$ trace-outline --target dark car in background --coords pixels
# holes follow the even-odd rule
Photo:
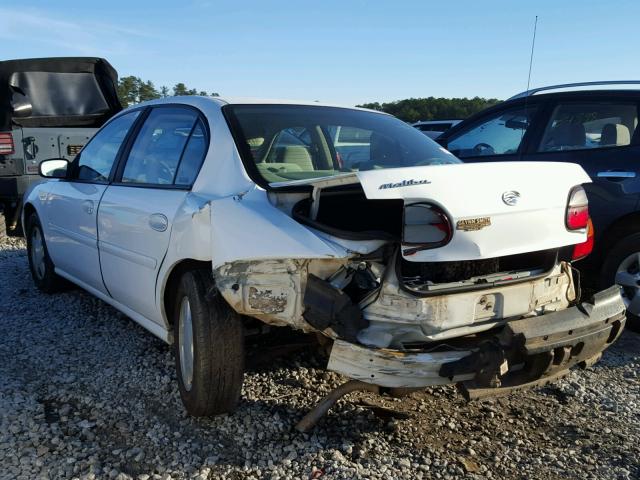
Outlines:
[[[437,141],[465,162],[532,161],[570,162],[580,164],[592,179],[592,183],[585,185],[589,201],[589,208],[595,231],[593,254],[581,262],[580,268],[588,285],[604,287],[617,283],[621,286],[628,309],[629,326],[638,330],[640,323],[640,137],[638,126],[640,102],[640,81],[617,81],[559,85],[530,90],[472,116],[444,133]],[[621,84],[636,85],[633,89],[617,89]]]
[[[441,120],[419,121],[412,124],[413,127],[421,131],[426,135],[433,139],[439,137],[442,133],[447,131],[454,126],[461,122],[462,120],[457,119],[453,120]]]
[[[22,197],[31,184],[42,179],[38,175],[40,161],[51,158],[64,158],[71,161],[84,145],[103,124],[122,108],[117,96],[117,73],[107,61],[101,58],[74,57],[7,60],[0,62],[0,213],[0,236],[6,234],[22,234],[19,225]]]

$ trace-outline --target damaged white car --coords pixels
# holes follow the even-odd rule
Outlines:
[[[459,382],[469,398],[510,391],[554,379],[574,365],[593,363],[624,329],[624,305],[615,287],[594,295],[592,302],[580,303],[579,281],[570,261],[588,254],[593,242],[585,193],[580,185],[590,179],[577,164],[531,162],[464,164],[414,128],[387,114],[359,109],[297,103],[223,100],[219,98],[179,97],[145,103],[120,113],[102,128],[71,163],[62,158],[42,162],[41,175],[55,179],[35,186],[24,199],[24,217],[30,265],[35,284],[45,292],[55,291],[66,278],[109,303],[164,340],[174,344],[180,394],[189,413],[203,415],[232,411],[239,400],[243,376],[244,327],[250,319],[320,334],[332,343],[327,367],[352,379],[298,426],[308,429],[338,396],[356,388],[413,388]]]

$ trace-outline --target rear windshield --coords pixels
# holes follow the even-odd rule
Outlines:
[[[75,116],[80,116],[100,114],[108,111],[109,107],[102,93],[95,76],[91,73],[70,73],[30,71],[28,72],[17,72],[11,75],[9,82],[12,87],[25,94],[32,106],[32,117]]]
[[[391,116],[372,112],[333,107],[288,105],[227,105],[224,110],[246,166],[250,173],[256,174],[261,182],[268,184],[333,176],[356,171],[429,165],[460,163],[457,158],[413,127]]]

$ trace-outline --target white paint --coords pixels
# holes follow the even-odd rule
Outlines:
[[[300,326],[302,294],[309,266],[327,276],[342,263],[358,253],[368,253],[383,245],[382,241],[348,241],[305,227],[290,217],[290,203],[282,199],[270,200],[266,191],[252,182],[245,170],[221,109],[229,100],[198,97],[164,98],[149,104],[185,104],[198,108],[209,122],[211,142],[199,175],[190,192],[125,186],[83,184],[63,181],[46,182],[32,188],[24,200],[36,209],[42,222],[47,243],[58,272],[114,306],[163,339],[170,339],[167,316],[163,302],[167,281],[173,268],[185,259],[208,262],[215,271],[223,271],[236,262],[295,262],[298,279],[287,289],[277,290],[278,295],[291,295],[290,318],[282,314],[281,322]],[[368,198],[402,198],[406,202],[431,201],[442,206],[455,222],[460,219],[491,215],[492,226],[477,232],[456,232],[450,245],[414,255],[409,260],[434,261],[476,259],[572,244],[584,240],[585,232],[571,233],[564,228],[564,210],[570,187],[589,180],[578,166],[522,162],[518,164],[482,164],[403,168],[362,172],[296,183],[312,183],[318,188],[339,184],[361,182]],[[500,203],[502,192],[515,189],[521,193],[521,203],[512,208]],[[379,184],[426,178],[431,183],[380,190]],[[422,329],[421,319],[408,319],[406,302],[391,306],[407,323]],[[167,217],[167,230],[160,232],[148,223],[157,214]],[[268,272],[254,282],[258,287],[282,284],[281,278],[271,279]],[[249,303],[246,291],[241,290],[242,297],[233,305],[245,309]],[[458,317],[445,318],[454,325],[433,326],[444,329],[461,325]],[[376,305],[370,305],[368,315],[383,317]],[[474,300],[470,299],[458,307],[468,313]],[[298,103],[250,100],[235,103]],[[425,305],[427,301],[412,296],[412,301]],[[93,202],[93,209],[86,210],[87,201]]]

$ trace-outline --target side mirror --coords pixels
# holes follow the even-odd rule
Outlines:
[[[67,178],[69,163],[67,159],[56,158],[52,159],[48,159],[43,161],[39,164],[39,173],[42,177],[49,178],[57,178],[62,179]]]
[[[11,104],[12,110],[12,115],[17,118],[21,118],[30,117],[32,114],[32,105],[26,96],[26,95],[14,90],[12,96]]]

